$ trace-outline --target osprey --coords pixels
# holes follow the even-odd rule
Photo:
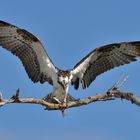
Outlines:
[[[55,66],[45,50],[42,44],[38,38],[29,32],[23,29],[21,29],[11,24],[7,23],[3,21],[0,21],[0,46],[1,46],[11,52],[18,57],[21,61],[29,77],[34,83],[38,82],[42,83],[47,82],[53,86],[53,90],[51,94],[53,99],[58,103],[62,103],[68,101],[69,99],[74,100],[68,93],[69,87],[70,82],[74,87],[77,91],[80,83],[83,89],[88,88],[90,84],[94,81],[96,77],[102,73],[111,69],[118,66],[130,63],[132,61],[136,61],[136,58],[140,56],[140,41],[115,43],[113,44],[103,46],[95,49],[91,52],[72,68],[72,69],[64,71]]]

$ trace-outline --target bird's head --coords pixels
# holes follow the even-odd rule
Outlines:
[[[70,81],[70,72],[68,71],[59,71],[58,74],[58,83],[65,89],[68,85]]]

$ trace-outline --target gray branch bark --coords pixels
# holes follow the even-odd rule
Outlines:
[[[42,106],[46,109],[44,110],[58,110],[62,111],[63,116],[64,114],[64,110],[70,108],[74,107],[78,107],[84,105],[101,101],[110,101],[118,99],[125,100],[129,101],[129,102],[138,106],[139,108],[140,106],[140,98],[136,97],[133,93],[129,92],[126,92],[119,90],[119,87],[123,85],[126,81],[128,77],[129,76],[125,76],[113,85],[108,91],[103,94],[101,94],[99,93],[94,96],[90,96],[86,98],[82,99],[78,99],[73,101],[70,101],[66,103],[61,104],[53,103],[48,102],[45,98],[40,99],[32,98],[21,98],[19,95],[19,88],[16,92],[10,99],[4,99],[1,93],[0,96],[0,107],[4,106],[8,104],[16,103],[29,104],[37,104]]]
[[[74,107],[78,107],[84,105],[86,105],[90,103],[93,103],[101,101],[109,101],[117,99],[123,99],[129,101],[134,104],[140,107],[140,99],[138,97],[134,96],[134,94],[129,92],[125,92],[121,91],[115,87],[112,88],[103,94],[99,94],[99,93],[94,96],[90,96],[86,98],[82,99],[79,99],[75,101],[71,101],[67,103],[61,104],[56,104],[48,102],[43,99],[27,98],[21,98],[19,95],[19,90],[17,90],[15,95],[14,95],[9,99],[3,99],[2,94],[0,96],[0,105],[1,107],[5,105],[14,103],[31,104],[38,104],[46,108],[44,109],[47,110],[57,110],[64,111],[66,109]]]

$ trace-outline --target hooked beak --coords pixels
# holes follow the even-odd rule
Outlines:
[[[68,82],[67,84],[64,80],[62,84],[63,89],[67,89],[66,88],[68,84]]]

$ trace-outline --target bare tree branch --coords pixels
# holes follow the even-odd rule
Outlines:
[[[40,99],[30,98],[21,98],[19,95],[19,88],[16,92],[10,99],[4,99],[2,95],[2,93],[0,93],[0,107],[4,106],[5,105],[15,103],[38,104],[46,108],[44,109],[47,110],[58,110],[62,111],[63,116],[64,114],[64,110],[70,108],[74,107],[78,107],[84,105],[101,101],[109,101],[117,99],[124,99],[131,102],[132,103],[140,107],[140,98],[136,97],[133,93],[129,92],[124,92],[119,90],[119,87],[126,81],[128,76],[126,77],[125,75],[125,77],[114,84],[108,91],[103,94],[101,94],[99,93],[94,96],[90,96],[86,98],[82,99],[78,99],[74,101],[70,101],[66,103],[62,104],[51,103],[45,100],[45,98]]]
[[[118,90],[116,87],[112,89],[107,91],[105,94],[97,94],[94,96],[90,96],[86,98],[82,99],[78,99],[78,100],[62,104],[58,104],[50,103],[46,101],[43,99],[27,98],[23,98],[19,97],[19,90],[17,90],[15,95],[14,95],[9,99],[3,99],[2,94],[0,96],[0,105],[1,107],[7,104],[18,103],[25,103],[38,104],[43,106],[47,110],[61,110],[61,111],[69,108],[83,106],[81,105],[86,105],[90,103],[94,103],[100,101],[109,101],[114,100],[118,98],[120,99],[124,99],[129,101],[134,104],[140,107],[140,99],[133,95],[134,94],[129,92],[125,92]]]

